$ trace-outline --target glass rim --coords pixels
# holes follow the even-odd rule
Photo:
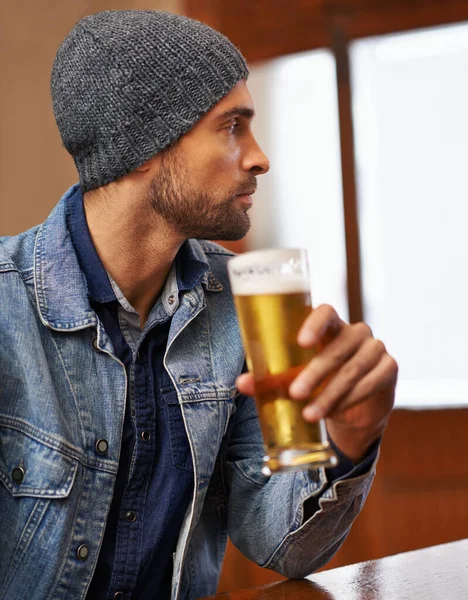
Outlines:
[[[267,264],[271,264],[283,259],[300,258],[307,262],[308,256],[307,248],[267,248],[265,249],[260,249],[250,250],[234,256],[228,259],[228,265],[239,267],[246,266],[255,262]]]

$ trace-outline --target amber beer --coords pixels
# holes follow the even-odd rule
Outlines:
[[[317,466],[331,466],[337,464],[337,459],[328,442],[324,422],[308,423],[302,418],[302,411],[305,405],[320,390],[316,389],[309,399],[301,402],[288,398],[288,389],[291,382],[320,349],[320,345],[310,350],[302,348],[297,343],[298,332],[311,308],[306,250],[277,249],[245,253],[229,261],[228,268],[249,369],[254,375],[256,393],[255,397],[265,446],[264,471],[302,470]]]

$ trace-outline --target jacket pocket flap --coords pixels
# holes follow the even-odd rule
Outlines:
[[[161,394],[163,399],[166,404],[181,404],[213,401],[220,402],[232,401],[238,392],[237,392],[236,388],[216,388],[213,386],[205,386],[202,388],[195,388],[191,386],[184,387],[180,386],[180,394],[179,399],[174,388],[165,388],[161,389]]]
[[[60,452],[33,439],[18,430],[10,428],[0,428],[0,480],[14,497],[31,496],[49,498],[62,498],[69,495],[77,470],[77,461],[64,455]]]

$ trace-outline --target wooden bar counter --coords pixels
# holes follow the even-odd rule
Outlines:
[[[291,580],[250,589],[221,593],[208,598],[212,600],[466,600],[468,596],[468,539],[396,555],[377,560],[369,561],[326,571],[309,576],[307,580]]]

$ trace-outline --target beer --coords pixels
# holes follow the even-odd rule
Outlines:
[[[316,389],[307,401],[297,401],[289,398],[288,389],[291,382],[320,349],[320,344],[311,349],[301,348],[297,342],[297,335],[306,317],[310,313],[311,305],[305,250],[268,250],[246,253],[229,261],[229,270],[249,371],[253,373],[255,381],[255,398],[266,451],[264,462],[267,471],[305,469],[315,466],[328,466],[336,464],[336,457],[328,443],[324,422],[308,423],[302,418],[302,410],[312,397],[320,392],[320,388]]]

